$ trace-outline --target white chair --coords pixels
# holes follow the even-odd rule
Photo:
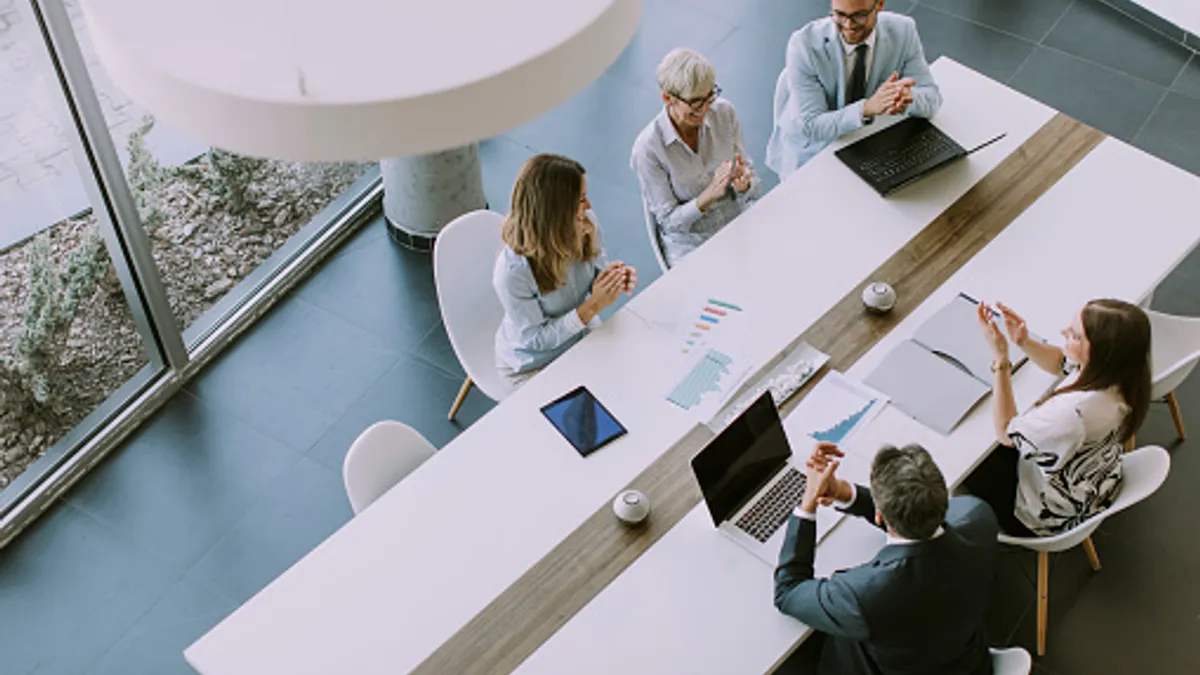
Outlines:
[[[407,425],[394,421],[380,421],[366,429],[352,444],[345,458],[343,466],[343,480],[352,509],[356,515],[431,457],[435,451],[435,447],[418,432]]]
[[[663,273],[669,272],[669,266],[662,249],[661,240],[655,216],[644,202],[644,212],[650,246],[654,253],[655,258],[659,266]]]
[[[1152,400],[1166,399],[1179,439],[1186,439],[1186,434],[1181,414],[1174,391],[1195,368],[1200,358],[1200,318],[1174,316],[1146,309],[1152,328],[1151,360],[1152,364]]]
[[[1143,500],[1155,492],[1165,480],[1170,468],[1170,457],[1164,448],[1154,446],[1147,446],[1122,455],[1123,486],[1115,502],[1107,509],[1072,529],[1054,536],[1031,538],[1012,537],[1001,533],[998,539],[1002,543],[1029,549],[1038,552],[1037,593],[1037,652],[1039,656],[1045,655],[1048,611],[1049,553],[1065,551],[1079,544],[1083,544],[1093,571],[1099,571],[1101,567],[1091,536],[1105,519]]]
[[[449,412],[449,419],[453,420],[473,385],[494,401],[499,402],[509,395],[513,388],[497,371],[494,354],[495,336],[503,317],[503,309],[492,285],[492,276],[495,260],[502,247],[500,233],[505,216],[491,211],[478,210],[463,215],[451,222],[439,234],[433,249],[435,283],[443,322],[451,344],[467,376]]]
[[[1032,657],[1026,650],[1020,647],[1013,647],[1004,649],[991,649],[993,669],[993,675],[1029,675],[1032,668]]]

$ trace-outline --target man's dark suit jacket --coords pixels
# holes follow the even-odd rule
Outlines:
[[[966,496],[951,498],[942,534],[930,540],[885,546],[873,560],[857,568],[838,572],[827,579],[813,578],[817,523],[791,515],[775,576],[775,603],[779,610],[828,635],[820,656],[820,675],[991,675],[992,667],[983,625],[996,566],[998,524],[992,509],[979,499]],[[875,508],[869,489],[858,485],[856,500],[844,511],[873,521]]]

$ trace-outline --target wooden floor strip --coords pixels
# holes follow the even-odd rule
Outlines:
[[[618,524],[607,501],[599,506],[596,512],[412,672],[421,674],[492,675],[509,674],[701,501],[701,496],[690,469],[690,459],[713,436],[706,426],[698,426],[633,480],[629,487],[646,493],[654,510],[647,524],[633,529]],[[830,355],[830,368],[845,371],[1100,143],[1106,136],[1060,113],[844,297],[795,342],[806,341]],[[860,293],[867,282],[886,280],[898,290],[898,305],[887,315],[869,316],[862,311]],[[819,378],[815,378],[783,405],[785,411],[795,408]]]

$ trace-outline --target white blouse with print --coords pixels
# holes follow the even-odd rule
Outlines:
[[[1119,439],[1119,428],[1130,410],[1115,387],[1105,390],[1061,393],[1012,420],[1007,427],[1007,432],[1019,454],[1016,517],[1038,535],[1052,535],[1069,529],[1111,505],[1121,488],[1123,443]]]

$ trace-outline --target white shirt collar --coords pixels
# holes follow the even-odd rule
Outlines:
[[[665,106],[660,111],[658,118],[658,125],[664,141],[664,146],[668,146],[676,142],[686,146],[686,144],[673,123]],[[703,138],[712,122],[713,112],[711,106],[699,130],[699,137]]]
[[[897,536],[895,536],[889,533],[887,536],[887,545],[906,545],[920,542],[917,540],[912,540]],[[930,539],[935,539],[945,533],[943,527],[939,526]]]
[[[873,54],[878,31],[878,27],[876,27],[862,44],[866,44],[868,47],[868,55]],[[839,31],[838,35],[844,51],[847,56],[851,55],[853,52],[859,45],[851,45],[846,43],[840,32]]]

